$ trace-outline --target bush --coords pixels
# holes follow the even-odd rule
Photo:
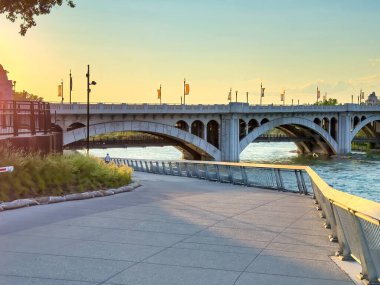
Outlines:
[[[0,166],[14,166],[15,170],[11,173],[0,173],[0,201],[10,201],[16,199],[69,194],[101,189],[114,188],[129,184],[131,180],[132,169],[126,166],[119,167],[113,164],[106,164],[100,159],[90,156],[85,156],[77,153],[62,155],[53,154],[44,156],[37,154],[26,154],[13,149],[8,146],[0,146]]]

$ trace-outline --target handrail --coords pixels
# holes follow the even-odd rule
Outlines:
[[[160,174],[183,176],[243,185],[283,191],[291,191],[306,194],[313,192],[318,205],[317,209],[321,211],[321,217],[326,219],[325,226],[331,228],[332,234],[330,240],[339,242],[339,254],[343,260],[350,260],[354,259],[359,262],[362,268],[361,279],[366,279],[367,284],[379,284],[380,270],[380,203],[372,201],[339,191],[330,186],[311,168],[307,166],[280,165],[226,162],[194,161],[176,160],[172,161],[158,160],[130,159],[113,158],[113,162],[119,165],[127,165],[138,171]],[[309,182],[303,175],[308,174]]]

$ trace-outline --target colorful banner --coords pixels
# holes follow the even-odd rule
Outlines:
[[[58,97],[62,97],[62,85],[58,85]]]
[[[185,84],[185,90],[184,94],[186,95],[190,95],[189,94],[190,89],[189,84]]]

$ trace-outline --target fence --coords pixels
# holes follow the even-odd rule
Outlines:
[[[0,136],[17,136],[21,134],[28,134],[35,135],[38,133],[43,133],[45,134],[49,132],[51,128],[50,104],[45,102],[35,101],[0,101]]]
[[[182,176],[242,185],[276,190],[297,192],[303,194],[309,194],[313,193],[316,200],[317,208],[322,212],[321,216],[326,219],[326,226],[332,230],[331,241],[339,241],[339,254],[343,260],[353,259],[360,263],[362,267],[361,278],[365,280],[367,284],[379,284],[380,270],[380,204],[375,202],[342,192],[334,189],[316,174],[310,167],[299,166],[263,165],[256,164],[191,161],[168,161],[125,159],[116,158],[112,161],[118,165],[128,165],[136,171],[141,171],[158,174]]]

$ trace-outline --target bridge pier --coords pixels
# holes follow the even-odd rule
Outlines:
[[[234,114],[228,114],[222,115],[221,122],[221,131],[220,135],[221,145],[221,160],[229,162],[239,162],[240,149],[239,132],[239,117]]]
[[[338,137],[337,135],[338,150],[337,154],[341,155],[345,155],[351,153],[351,116],[347,113],[339,113],[338,120]]]

